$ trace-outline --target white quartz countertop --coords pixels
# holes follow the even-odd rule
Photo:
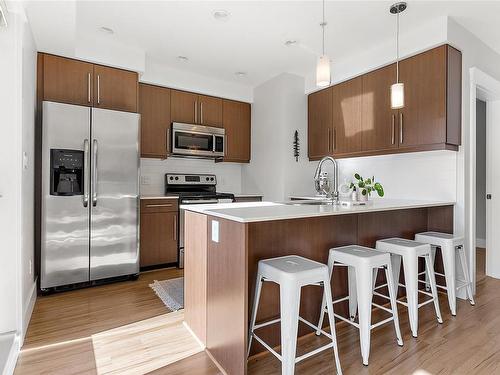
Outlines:
[[[279,203],[275,202],[259,202],[237,203],[214,204],[200,205],[181,205],[181,209],[187,210],[213,216],[244,223],[302,218],[372,212],[443,206],[454,205],[454,201],[399,200],[387,199],[375,199],[367,205],[363,206],[319,205],[313,205],[301,204],[297,201]]]
[[[141,194],[140,199],[173,199],[177,200],[179,197],[176,195],[142,195]]]
[[[245,198],[247,197],[251,198],[252,197],[262,197],[263,195],[264,194],[254,193],[234,193],[234,196],[237,197]]]

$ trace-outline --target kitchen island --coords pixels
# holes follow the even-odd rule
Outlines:
[[[248,331],[248,318],[253,298],[258,260],[293,254],[326,263],[330,248],[352,244],[374,247],[378,239],[393,237],[413,238],[415,233],[431,230],[453,233],[453,202],[414,201],[379,199],[365,206],[336,206],[307,202],[293,202],[285,203],[259,202],[232,204],[183,206],[186,211],[185,220],[185,322],[206,348],[207,352],[221,370],[228,374],[246,374],[246,351]],[[263,287],[257,321],[266,321],[279,317],[279,290],[276,284],[266,283]],[[323,288],[309,286],[302,289],[300,315],[311,322],[318,320]],[[332,281],[332,291],[336,299],[347,295],[347,271],[339,268]],[[259,331],[259,336],[272,346],[280,345],[279,324],[266,327]],[[347,304],[339,304],[335,306],[337,313],[347,315]],[[252,355],[265,349],[255,342],[252,348]],[[299,324],[299,336],[312,332]]]

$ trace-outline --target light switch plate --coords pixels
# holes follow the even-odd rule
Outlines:
[[[219,222],[215,220],[212,220],[212,241],[218,243],[219,241]]]

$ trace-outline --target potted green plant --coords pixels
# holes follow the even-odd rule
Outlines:
[[[379,182],[375,182],[374,175],[370,178],[365,179],[357,173],[354,174],[355,181],[352,181],[350,185],[350,189],[357,191],[358,195],[358,201],[367,201],[371,195],[374,190],[380,198],[384,196],[384,191],[383,187]]]

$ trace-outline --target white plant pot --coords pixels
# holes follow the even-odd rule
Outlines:
[[[365,202],[369,200],[369,196],[368,194],[364,195],[362,194],[362,190],[358,190],[358,201],[363,202]]]

